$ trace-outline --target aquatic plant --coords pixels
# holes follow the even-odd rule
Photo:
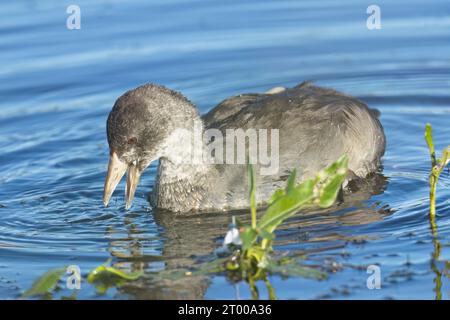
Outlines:
[[[103,294],[111,287],[117,287],[129,281],[133,281],[139,279],[143,274],[143,272],[126,272],[108,265],[112,259],[108,259],[105,263],[92,270],[87,276],[87,281],[95,286],[99,294]],[[50,270],[46,272],[38,278],[37,278],[29,289],[22,294],[22,298],[35,297],[41,297],[47,299],[52,299],[54,293],[60,289],[58,285],[67,269],[64,267]],[[63,296],[62,299],[76,299],[76,294],[68,297]]]
[[[438,237],[438,231],[436,221],[436,195],[438,178],[450,161],[450,145],[445,148],[440,159],[437,159],[432,134],[432,125],[427,122],[425,130],[425,139],[428,146],[431,159],[431,169],[429,177],[430,193],[429,192],[430,206],[430,224],[431,228],[433,245],[434,249],[432,253],[431,265],[431,269],[435,275],[434,281],[435,285],[433,290],[435,293],[435,300],[442,300],[442,275],[448,275],[448,260],[446,263],[443,271],[439,270],[437,261],[439,261],[441,253],[441,244]]]
[[[429,177],[430,192],[429,196],[430,200],[430,217],[434,218],[436,214],[436,194],[438,179],[440,175],[450,161],[450,146],[445,148],[440,159],[436,158],[435,149],[432,134],[432,128],[431,124],[427,123],[425,130],[425,139],[428,146],[431,159],[431,171]]]
[[[35,281],[29,289],[22,294],[22,298],[37,296],[43,296],[51,299],[51,292],[57,287],[58,283],[65,272],[67,268],[56,268],[46,272],[41,276],[37,279]]]
[[[130,282],[138,280],[144,277],[148,279],[166,279],[175,280],[186,277],[205,276],[213,274],[226,273],[228,279],[234,282],[244,280],[249,283],[253,299],[260,298],[255,282],[263,281],[266,286],[270,299],[276,299],[275,291],[268,280],[267,274],[277,274],[283,277],[290,276],[297,276],[318,279],[323,279],[328,275],[315,268],[298,264],[299,260],[304,258],[302,254],[293,254],[281,257],[273,257],[272,245],[277,227],[287,219],[298,213],[300,209],[314,204],[324,208],[331,206],[335,201],[347,172],[348,160],[346,156],[342,156],[334,163],[317,174],[315,178],[296,184],[296,173],[295,169],[290,175],[285,188],[275,191],[270,199],[264,213],[258,221],[257,217],[255,177],[253,167],[249,164],[248,171],[251,225],[244,225],[233,220],[224,242],[226,250],[210,261],[200,263],[193,269],[186,269],[164,270],[156,272],[126,272],[109,265],[112,259],[90,271],[86,278],[88,282],[96,287],[98,294],[104,294],[111,287],[119,287]],[[38,296],[46,298],[51,298],[65,272],[66,268],[58,268],[47,272],[35,281],[31,288],[24,293],[22,297],[29,297]],[[70,296],[62,299],[76,299],[76,292]]]
[[[304,181],[296,185],[296,170],[292,171],[287,181],[285,189],[278,189],[269,200],[267,208],[261,218],[257,222],[256,193],[256,185],[253,167],[249,165],[248,173],[251,220],[251,225],[242,226],[240,234],[241,244],[233,253],[226,263],[226,270],[239,273],[250,285],[253,297],[257,298],[257,293],[254,281],[262,280],[266,283],[270,298],[275,298],[273,290],[267,280],[267,274],[271,272],[280,272],[280,267],[290,265],[283,261],[273,261],[270,256],[272,249],[272,243],[275,237],[275,231],[280,224],[297,213],[304,206],[317,205],[323,208],[330,207],[335,201],[347,173],[348,160],[347,156],[343,156],[334,163],[317,174],[315,178]],[[311,269],[302,268],[300,273],[306,276]]]
[[[103,295],[111,287],[119,287],[124,284],[130,281],[134,281],[139,279],[144,273],[143,271],[127,272],[108,265],[111,261],[109,258],[108,261],[92,270],[87,276],[87,281],[95,286],[98,293]]]

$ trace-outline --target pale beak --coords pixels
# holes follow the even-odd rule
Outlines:
[[[140,179],[141,173],[141,172],[137,166],[137,165],[133,164],[128,167],[128,169],[126,183],[125,194],[126,204],[125,208],[128,209],[131,207],[134,197],[136,189]]]
[[[107,206],[113,193],[121,179],[125,173],[128,167],[128,165],[120,160],[115,152],[112,152],[109,159],[108,169],[106,178],[104,186],[103,201],[104,205]]]

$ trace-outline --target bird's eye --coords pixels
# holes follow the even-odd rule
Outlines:
[[[137,139],[136,137],[132,137],[128,139],[127,143],[131,145],[133,145],[137,143]]]

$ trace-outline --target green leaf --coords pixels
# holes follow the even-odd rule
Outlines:
[[[114,278],[114,277],[125,280],[132,281],[136,280],[141,277],[144,273],[142,271],[134,272],[125,272],[121,270],[117,269],[113,267],[109,267],[104,265],[101,265],[90,272],[87,278],[88,282],[92,283],[102,279],[104,277],[110,277]]]
[[[257,234],[257,230],[253,228],[247,227],[240,234],[241,239],[242,243],[242,249],[245,250],[246,250],[251,247],[256,240]]]
[[[230,271],[234,271],[238,270],[240,266],[238,262],[236,261],[232,261],[230,260],[226,262],[225,266],[226,270]]]
[[[289,177],[288,178],[286,188],[285,190],[287,194],[288,193],[293,189],[295,188],[296,177],[297,173],[295,168],[291,173]]]
[[[54,289],[54,288],[60,280],[63,275],[65,274],[66,268],[58,268],[56,269],[50,270],[45,273],[34,282],[30,289],[23,293],[22,297],[27,297],[39,295],[43,295],[49,292]]]
[[[319,192],[320,196],[317,202],[319,206],[323,208],[327,208],[333,204],[339,192],[347,174],[347,166],[348,162],[346,158],[341,161],[335,162],[339,165],[335,168],[335,172],[329,172],[330,176],[320,187]]]
[[[450,161],[450,146],[449,146],[445,149],[444,149],[442,157],[439,161],[440,168],[439,169],[439,174],[442,172],[449,163]]]
[[[265,239],[271,241],[275,239],[275,235],[273,233],[267,232],[264,228],[259,234],[259,236],[263,239]]]
[[[341,157],[328,167],[323,170],[323,171],[325,174],[325,178],[330,177],[331,177],[336,174],[343,170],[345,170],[346,172],[348,165],[348,158],[346,155],[342,155]],[[323,174],[319,173],[319,176]]]
[[[104,264],[92,270],[89,274],[87,278],[88,282],[94,284],[99,294],[105,294],[110,287],[119,287],[128,281],[132,281],[136,280],[143,275],[143,272],[125,272],[116,268],[107,266]]]
[[[258,264],[264,260],[266,253],[267,252],[260,247],[258,246],[253,246],[246,250],[246,258],[251,259],[252,259]]]
[[[307,180],[297,186],[292,185],[294,184],[296,173],[295,169],[288,179],[288,185],[285,190],[284,194],[277,190],[275,195],[271,196],[273,200],[270,204],[265,213],[261,218],[257,228],[264,230],[271,233],[286,219],[294,215],[299,208],[303,206],[312,203],[314,199],[321,207],[328,207],[334,202],[347,173],[348,157],[344,155],[328,167],[318,173],[317,177],[314,179]]]
[[[292,216],[299,207],[307,203],[313,199],[314,180],[308,180],[293,189],[289,192],[290,193],[280,197],[268,207],[265,213],[261,218],[257,228],[272,233],[278,225],[288,218]]]
[[[430,123],[428,123],[426,124],[425,135],[425,139],[428,146],[431,158],[433,168],[435,166],[437,162],[436,161],[435,149],[433,141],[432,132],[432,128]]]
[[[271,204],[286,194],[286,193],[284,189],[277,189],[272,195],[268,202],[269,206]]]

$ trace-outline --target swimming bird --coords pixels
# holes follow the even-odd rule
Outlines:
[[[241,94],[226,99],[202,117],[195,106],[180,93],[157,84],[146,84],[129,91],[118,98],[107,119],[107,136],[110,152],[108,168],[104,188],[103,201],[106,206],[122,177],[127,173],[125,190],[126,208],[130,208],[142,173],[154,161],[159,160],[157,174],[149,200],[152,207],[180,213],[225,211],[249,208],[246,162],[250,159],[251,134],[244,135],[245,152],[236,146],[219,148],[220,144],[237,141],[237,135],[227,141],[226,134],[237,131],[259,133],[276,132],[270,137],[257,136],[258,147],[277,156],[255,165],[256,172],[273,167],[264,174],[257,175],[256,196],[259,205],[264,205],[274,191],[285,185],[290,170],[296,169],[298,182],[310,178],[345,154],[349,160],[347,182],[362,179],[379,170],[386,143],[383,128],[378,118],[380,113],[353,97],[331,89],[319,87],[309,82],[304,82],[291,88],[277,87],[264,93]],[[234,161],[222,163],[223,157],[228,157],[230,151]]]

